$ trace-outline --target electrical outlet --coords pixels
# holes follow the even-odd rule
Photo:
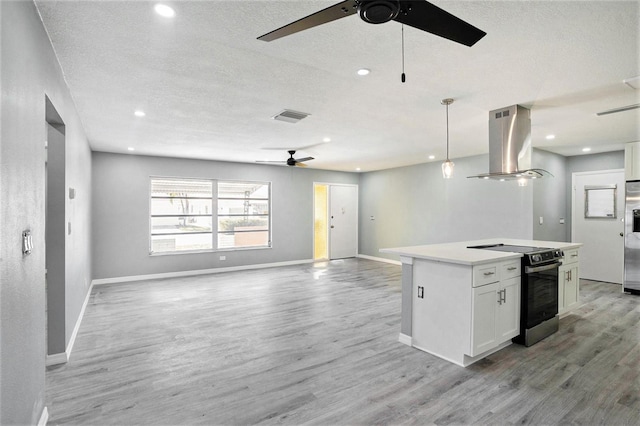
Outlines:
[[[220,261],[224,261],[226,260],[226,256],[220,256],[219,259]]]

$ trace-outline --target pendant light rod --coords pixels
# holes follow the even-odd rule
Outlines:
[[[448,113],[449,105],[453,103],[454,99],[450,98],[446,98],[441,101],[441,104],[446,106],[446,159],[448,162],[449,158],[449,115]]]
[[[449,124],[448,109],[450,104],[454,102],[454,99],[450,98],[446,98],[441,101],[441,105],[442,104],[446,106],[446,161],[442,165],[442,171],[444,179],[450,179],[453,174],[454,163],[449,160]]]

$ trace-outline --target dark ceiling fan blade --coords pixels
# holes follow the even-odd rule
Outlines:
[[[296,159],[294,160],[298,163],[299,163],[312,160],[315,158],[312,157],[303,157],[305,158]]]
[[[302,31],[323,24],[357,13],[357,4],[355,0],[347,0],[324,9],[320,11],[258,37],[258,40],[270,41]]]
[[[394,20],[401,23],[439,36],[467,46],[471,46],[485,36],[485,32],[453,15],[426,1],[401,1],[401,11]]]

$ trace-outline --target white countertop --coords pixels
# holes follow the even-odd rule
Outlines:
[[[400,255],[406,257],[451,263],[469,265],[481,264],[496,261],[521,258],[523,254],[466,248],[469,246],[504,243],[502,244],[529,246],[557,249],[568,249],[580,247],[583,244],[552,241],[526,240],[502,238],[495,238],[482,240],[416,246],[380,249],[380,252]]]

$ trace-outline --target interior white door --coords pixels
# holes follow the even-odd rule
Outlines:
[[[354,185],[330,185],[329,209],[330,213],[330,221],[329,244],[330,248],[329,259],[336,259],[354,257],[357,255],[357,239],[358,217],[357,207],[358,205],[358,188]]]
[[[583,243],[580,256],[579,274],[581,278],[622,284],[623,279],[624,243],[624,211],[625,189],[624,170],[610,170],[606,171],[574,173],[572,181],[573,186],[572,207],[572,242]],[[606,217],[610,208],[608,197],[609,191],[600,188],[610,188],[615,185],[616,198],[615,213],[610,217]],[[590,207],[589,216],[597,216],[601,215],[605,217],[586,217],[585,204],[587,202],[586,189],[590,191],[589,200],[593,200]],[[594,203],[602,203],[601,208]]]

